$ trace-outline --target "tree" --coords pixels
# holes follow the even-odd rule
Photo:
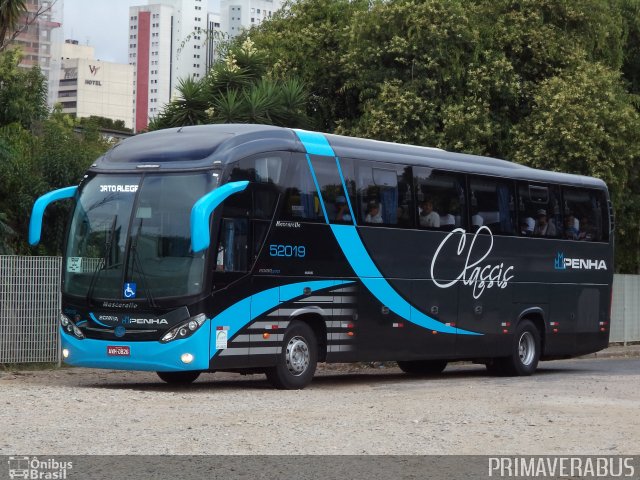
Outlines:
[[[0,0],[0,52],[4,51],[10,44],[14,40],[24,31],[38,20],[43,15],[52,9],[57,2],[57,0],[40,4],[37,10],[33,12],[28,11],[26,0]]]
[[[267,52],[267,75],[278,77],[294,74],[306,82],[310,88],[309,114],[318,120],[317,127],[326,131],[431,146],[510,159],[542,168],[596,176],[608,182],[617,214],[617,264],[622,271],[638,271],[640,264],[640,231],[636,219],[640,218],[640,188],[638,107],[640,51],[640,2],[636,0],[424,0],[348,1],[298,0],[277,16],[249,33],[257,46]]]
[[[618,220],[616,253],[618,268],[624,271],[637,270],[640,263],[640,212],[638,203],[638,172],[640,168],[640,116],[634,105],[635,98],[627,92],[620,73],[600,64],[585,61],[574,68],[541,82],[533,94],[534,104],[530,115],[514,129],[515,143],[513,155],[515,160],[537,168],[594,176],[603,180],[608,184]]]
[[[26,0],[3,0],[0,4],[0,51],[2,51],[8,42],[7,37],[17,30],[18,25],[27,12]]]
[[[27,69],[18,68],[22,57],[18,49],[0,53],[0,127],[16,122],[26,128],[30,127],[32,123],[46,118],[48,112],[47,101],[47,90],[45,78],[37,66]]]
[[[359,114],[359,103],[357,92],[348,86],[343,66],[343,56],[351,41],[350,31],[360,18],[358,14],[368,12],[371,2],[367,0],[304,0],[300,1],[290,1],[270,19],[248,33],[258,49],[265,52],[269,74],[276,78],[284,79],[293,77],[297,78],[307,86],[309,93],[307,112],[316,128],[325,131],[334,131],[339,120],[353,117]]]
[[[269,124],[293,127],[303,127],[309,124],[305,111],[307,94],[302,83],[295,78],[281,80],[265,75],[266,67],[265,55],[255,48],[251,40],[247,38],[240,44],[230,47],[225,58],[215,64],[205,78],[198,80],[193,78],[183,79],[177,87],[178,94],[150,124],[149,129],[154,129],[211,123],[252,123]]]
[[[0,128],[0,212],[3,216],[2,223],[10,228],[16,234],[7,236],[7,231],[0,233],[0,244],[9,245],[11,251],[18,253],[26,253],[30,251],[26,243],[30,213],[35,200],[44,193],[59,188],[78,184],[88,166],[110,146],[99,133],[96,127],[83,129],[82,133],[76,133],[77,120],[56,109],[49,118],[36,124],[29,130],[17,123]],[[46,254],[59,254],[70,205],[56,204],[50,206],[47,210],[48,219],[43,228],[43,241],[35,251]]]

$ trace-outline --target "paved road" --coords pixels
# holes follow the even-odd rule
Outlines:
[[[464,364],[450,366],[441,376],[414,379],[395,368],[359,369],[355,366],[324,369],[306,390],[286,392],[273,390],[261,375],[243,377],[231,374],[204,375],[189,388],[166,386],[152,373],[70,369],[0,374],[0,454],[163,454],[294,454],[640,454],[640,359],[627,359],[583,359],[542,363],[536,376],[524,378],[490,377],[482,366]]]

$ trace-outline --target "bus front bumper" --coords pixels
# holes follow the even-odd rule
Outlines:
[[[154,371],[172,371],[205,370],[209,369],[209,361],[210,327],[208,322],[187,338],[164,343],[157,341],[146,341],[132,342],[109,340],[84,339],[80,340],[61,329],[61,343],[63,360],[66,364],[80,367],[101,368],[123,370]]]

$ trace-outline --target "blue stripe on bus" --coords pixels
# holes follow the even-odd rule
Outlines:
[[[212,319],[211,326],[212,332],[210,349],[213,357],[217,352],[215,345],[215,331],[218,327],[227,329],[227,337],[230,339],[244,327],[260,316],[286,302],[305,294],[305,288],[310,293],[328,288],[341,286],[354,283],[354,281],[344,280],[319,280],[315,281],[298,282],[268,289],[250,296],[232,305]]]
[[[380,272],[364,246],[355,226],[329,224],[340,247],[355,273],[370,292],[384,305],[396,314],[404,319],[421,327],[442,333],[472,335],[483,335],[479,333],[448,326],[428,316],[405,300],[388,282]],[[335,153],[322,133],[294,130],[305,147],[308,153],[335,157],[340,174],[342,174]],[[323,200],[311,162],[309,164],[324,212]],[[343,179],[343,188],[348,199],[348,192]]]
[[[226,328],[229,339],[254,320],[268,311],[305,294],[305,288],[309,294],[329,288],[341,287],[356,282],[349,280],[319,280],[294,283],[268,289],[245,298],[234,304],[206,323],[191,336],[166,343],[155,341],[132,342],[120,340],[77,339],[61,328],[62,348],[69,350],[69,356],[64,360],[66,364],[95,368],[112,368],[126,370],[168,371],[205,370],[209,368],[211,357],[217,353],[215,346],[215,332],[219,326]],[[108,356],[107,346],[119,346],[130,347],[130,356]],[[183,353],[191,353],[195,358],[191,364],[184,364],[180,358]],[[95,321],[95,315],[90,314],[91,318]]]
[[[330,225],[332,230],[338,242],[353,270],[366,287],[382,304],[386,306],[397,315],[412,323],[424,328],[434,331],[451,334],[480,335],[478,333],[455,328],[444,324],[426,315],[410,304],[394,289],[382,275],[372,260],[361,240],[354,226],[344,225]]]
[[[320,133],[297,129],[294,129],[295,132],[307,151],[307,153],[314,155],[335,156],[333,150],[325,136]]]

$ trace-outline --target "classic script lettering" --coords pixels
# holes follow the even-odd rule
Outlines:
[[[509,282],[514,278],[513,272],[514,266],[505,266],[503,262],[498,264],[482,263],[490,255],[493,247],[493,236],[490,229],[482,225],[474,235],[467,248],[467,238],[466,231],[461,228],[456,228],[448,234],[438,247],[432,259],[431,266],[431,278],[438,288],[449,288],[459,281],[468,286],[473,286],[473,298],[478,299],[486,289],[495,286],[502,289],[506,288]],[[457,247],[457,257],[464,256],[466,251],[466,261],[463,269],[455,279],[446,283],[440,283],[436,278],[435,272],[441,250],[450,241],[455,241],[455,235],[459,236]],[[471,260],[476,257],[476,240],[481,233],[483,237],[490,240],[488,248],[484,252],[480,252],[477,260]]]

